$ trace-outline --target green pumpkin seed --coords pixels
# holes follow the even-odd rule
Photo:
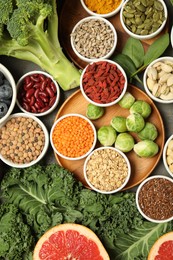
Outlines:
[[[144,5],[140,4],[138,5],[136,5],[136,7],[139,11],[144,12],[146,11],[146,7]]]
[[[136,31],[136,26],[134,25],[132,25],[131,30],[134,34]]]
[[[155,0],[154,5],[155,9],[161,11],[163,10],[163,6],[160,2],[156,1]]]
[[[141,35],[147,35],[148,34],[148,30],[144,29],[142,30],[141,31]]]
[[[123,16],[127,18],[131,18],[134,17],[134,14],[130,13],[124,11],[123,14]]]
[[[129,13],[135,13],[136,12],[135,9],[128,5],[127,4],[124,8],[124,10],[128,12]]]
[[[141,19],[142,18],[137,17],[136,19],[135,17],[135,21],[136,25],[139,25],[143,23]]]
[[[141,4],[146,7],[147,7],[148,3],[147,0],[141,0]]]

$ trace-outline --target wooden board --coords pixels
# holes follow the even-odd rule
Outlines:
[[[138,100],[145,100],[150,104],[152,108],[152,112],[150,116],[146,121],[154,123],[158,130],[159,134],[156,140],[156,142],[159,146],[160,149],[158,154],[152,158],[140,158],[132,151],[126,154],[130,161],[132,169],[132,173],[129,181],[124,190],[129,189],[137,185],[148,176],[149,176],[154,169],[157,165],[161,157],[164,144],[165,136],[164,128],[163,124],[162,119],[158,110],[153,101],[141,90],[135,86],[129,85],[127,90]],[[78,90],[68,98],[61,107],[58,112],[56,116],[55,120],[64,115],[70,113],[78,113],[86,116],[86,110],[88,103],[83,96],[80,90]],[[105,114],[100,119],[92,121],[97,129],[104,125],[109,125],[112,118],[115,116],[119,115],[127,117],[129,114],[129,110],[121,108],[118,104],[105,108]],[[83,169],[84,159],[76,161],[72,161],[64,159],[55,154],[56,159],[60,165],[74,173],[75,177],[83,183],[87,187],[88,187],[86,183],[84,178]],[[137,135],[133,134],[135,140],[138,141]],[[97,143],[97,148],[99,145]]]
[[[84,68],[87,64],[87,63],[78,58],[71,48],[70,39],[70,35],[73,28],[76,23],[83,18],[89,16],[89,15],[85,10],[81,4],[80,0],[65,0],[62,8],[59,20],[59,39],[64,52],[73,62],[74,64],[80,68]],[[108,19],[114,26],[117,32],[118,41],[115,53],[120,53],[127,40],[129,37],[122,27],[120,22],[119,13],[114,16]],[[163,31],[156,37],[152,39],[143,41],[142,43],[144,47],[145,51],[147,49],[150,44],[158,38],[161,34],[165,33],[165,31],[168,31],[168,23],[167,23]]]

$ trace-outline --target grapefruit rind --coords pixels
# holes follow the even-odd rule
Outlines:
[[[92,241],[96,243],[99,250],[100,254],[104,260],[110,260],[110,258],[102,243],[95,233],[91,230],[83,225],[71,223],[64,223],[66,224],[61,224],[54,227],[48,230],[38,241],[35,247],[33,255],[33,260],[40,260],[39,253],[41,249],[44,242],[48,240],[50,236],[59,231],[63,231],[65,232],[69,230],[77,231],[81,234],[79,235],[83,235],[88,238],[86,239],[91,239]]]
[[[163,235],[159,238],[158,239],[153,245],[150,250],[148,257],[148,259],[146,260],[154,260],[155,257],[158,253],[158,251],[161,245],[166,241],[171,240],[173,241],[173,231],[172,231],[170,232],[169,232]]]

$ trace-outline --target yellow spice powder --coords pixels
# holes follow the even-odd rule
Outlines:
[[[113,11],[119,6],[122,1],[123,0],[85,0],[85,3],[88,8],[92,11],[98,14],[105,14],[109,13]]]

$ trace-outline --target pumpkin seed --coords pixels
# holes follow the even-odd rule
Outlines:
[[[150,34],[156,31],[161,25],[165,19],[163,5],[157,0],[130,0],[125,6],[123,12],[123,19],[125,24],[128,28],[129,30],[133,32],[135,31],[135,34],[140,34],[144,35],[147,34],[145,33]]]

